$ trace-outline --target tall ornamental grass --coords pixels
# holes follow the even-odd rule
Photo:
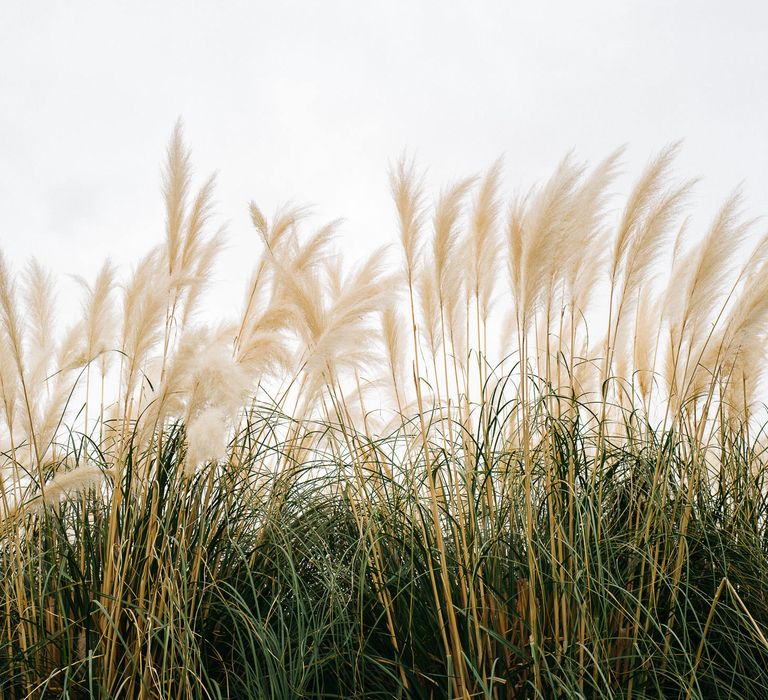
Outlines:
[[[404,158],[392,167],[391,184],[400,243],[352,266],[342,262],[334,242],[335,223],[314,227],[306,209],[285,205],[269,218],[253,203],[250,212],[261,247],[238,314],[219,313],[213,325],[198,311],[224,238],[212,215],[213,178],[194,190],[189,152],[178,125],[169,144],[163,178],[167,235],[126,276],[108,262],[82,279],[82,309],[69,329],[58,320],[54,275],[34,260],[17,272],[0,256],[0,698],[489,698],[768,698],[768,497],[763,370],[768,319],[768,238],[743,216],[738,193],[727,200],[703,231],[688,225],[686,202],[692,183],[674,180],[674,145],[651,160],[622,204],[609,196],[622,152],[591,168],[567,156],[548,180],[525,193],[503,194],[500,162],[479,176],[451,183],[430,202],[416,165]]]

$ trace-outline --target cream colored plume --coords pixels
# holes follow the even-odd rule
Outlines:
[[[397,166],[390,174],[391,191],[395,202],[399,221],[400,238],[405,258],[405,267],[407,280],[410,284],[414,277],[421,244],[421,229],[424,215],[423,194],[423,187],[415,171],[415,165],[413,161],[408,161],[404,154],[398,162]]]
[[[497,228],[501,205],[498,193],[502,162],[500,158],[488,171],[482,180],[472,208],[470,236],[468,237],[470,253],[469,261],[464,261],[464,266],[467,272],[467,281],[468,291],[477,299],[482,320],[487,320],[490,309],[499,264],[501,244]]]
[[[69,470],[58,473],[45,486],[45,503],[49,505],[55,505],[65,498],[75,493],[85,491],[98,486],[104,481],[105,476],[111,472],[93,463],[87,463]]]
[[[227,453],[228,437],[228,420],[224,411],[216,407],[211,407],[203,410],[187,424],[187,449],[185,467],[186,475],[192,475],[202,466],[210,462],[214,462],[224,459]]]
[[[117,316],[113,298],[116,282],[116,269],[108,258],[99,271],[92,286],[81,277],[75,277],[85,292],[84,300],[82,306],[84,322],[85,348],[85,361],[89,362],[97,358],[101,358],[100,367],[104,373],[109,360],[108,351],[116,349],[117,341],[116,334]]]

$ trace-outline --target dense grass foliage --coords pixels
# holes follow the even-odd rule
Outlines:
[[[573,419],[541,415],[550,439],[532,454],[534,537],[525,542],[524,455],[496,440],[499,424],[480,434],[463,436],[452,449],[444,442],[430,447],[446,453],[427,462],[420,448],[408,468],[402,468],[401,445],[420,436],[407,425],[378,441],[329,426],[326,437],[338,449],[306,458],[290,475],[259,479],[263,453],[293,449],[256,438],[277,416],[261,407],[231,445],[248,456],[244,463],[206,467],[192,478],[183,475],[183,428],[172,427],[162,448],[143,456],[153,473],[147,488],[137,486],[133,452],[110,503],[94,491],[23,519],[24,534],[3,547],[5,630],[0,656],[3,697],[236,697],[455,697],[458,672],[445,620],[449,607],[454,615],[465,685],[478,697],[534,697],[574,697],[763,697],[768,691],[768,541],[764,479],[731,480],[757,458],[741,445],[727,445],[733,462],[719,474],[720,491],[690,481],[699,468],[686,435],[654,432],[628,418],[626,438],[619,444],[604,444],[596,464],[597,433]],[[445,473],[460,473],[461,521],[453,483],[446,479],[437,488],[438,518],[433,518],[426,477],[437,461]],[[118,572],[109,583],[109,530],[112,517],[119,533]],[[537,638],[531,637],[530,598],[536,601]],[[527,547],[532,547],[536,577],[533,589]]]
[[[768,313],[768,238],[752,242],[732,197],[695,246],[683,235],[682,212],[688,185],[669,184],[673,147],[651,162],[613,224],[605,198],[619,153],[589,172],[567,158],[548,182],[502,207],[499,164],[482,177],[444,188],[434,204],[431,236],[426,235],[426,206],[418,175],[405,160],[393,168],[392,185],[401,234],[402,261],[390,264],[381,251],[346,274],[331,246],[332,225],[307,236],[303,210],[283,207],[270,222],[254,204],[251,215],[263,245],[238,319],[207,327],[195,313],[222,239],[210,231],[212,179],[192,193],[189,158],[178,127],[170,143],[164,181],[168,235],[122,283],[108,262],[85,288],[82,319],[66,331],[56,324],[52,275],[34,262],[18,277],[0,260],[0,698],[763,698],[768,696],[768,492],[760,391]],[[738,252],[753,246],[741,267]]]

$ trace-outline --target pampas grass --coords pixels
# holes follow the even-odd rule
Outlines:
[[[64,329],[56,316],[54,275],[33,260],[17,275],[0,254],[0,690],[4,697],[185,698],[346,697],[373,698],[764,698],[768,693],[768,493],[765,451],[766,240],[733,194],[703,230],[686,212],[694,181],[674,178],[677,144],[667,147],[648,164],[625,201],[611,192],[624,149],[591,168],[568,155],[547,181],[524,192],[506,192],[502,161],[440,190],[433,204],[416,162],[404,155],[390,171],[395,251],[386,247],[351,266],[336,245],[337,221],[317,224],[307,209],[287,204],[268,216],[253,202],[249,212],[260,247],[239,311],[210,324],[199,310],[225,238],[214,211],[215,176],[197,187],[181,123],[173,129],[162,174],[166,236],[128,272],[110,264],[82,277],[82,320]]]

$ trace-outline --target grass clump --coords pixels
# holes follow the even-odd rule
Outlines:
[[[768,494],[760,393],[766,323],[766,239],[752,241],[734,196],[721,209],[699,244],[689,245],[681,219],[689,186],[670,183],[674,146],[651,161],[612,226],[606,193],[621,154],[615,153],[591,171],[567,158],[548,182],[503,204],[500,167],[442,190],[430,212],[414,165],[401,160],[391,179],[403,254],[399,263],[382,251],[347,272],[332,249],[333,224],[307,234],[307,212],[287,206],[268,219],[252,204],[252,221],[263,244],[238,317],[211,327],[201,322],[196,310],[223,238],[211,226],[212,179],[193,193],[189,155],[178,127],[172,136],[164,177],[167,236],[124,281],[108,262],[84,291],[83,318],[69,330],[57,329],[52,276],[34,262],[18,277],[0,260],[0,477],[0,693],[1,697],[188,698],[763,698],[768,692]],[[737,253],[752,242],[747,264],[739,266]]]

